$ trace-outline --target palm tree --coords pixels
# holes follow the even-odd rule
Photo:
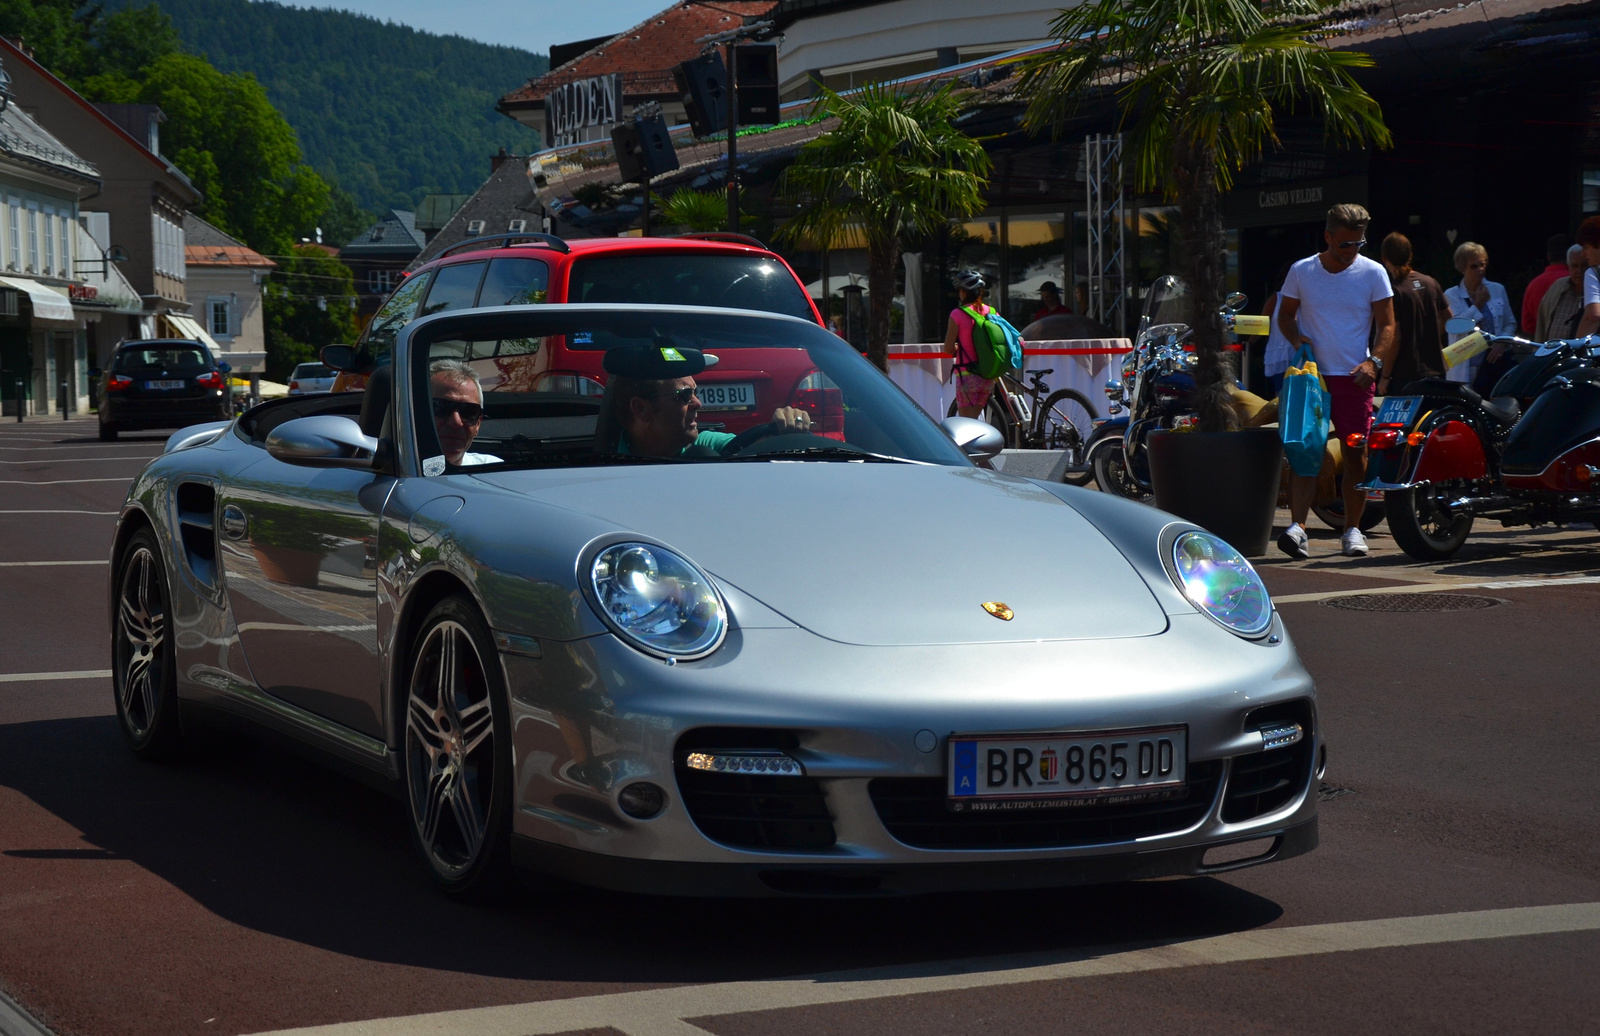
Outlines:
[[[991,161],[979,143],[954,126],[962,107],[949,84],[906,92],[877,83],[843,95],[823,87],[814,109],[825,118],[837,119],[837,125],[804,146],[779,180],[777,194],[799,204],[797,213],[778,233],[783,240],[827,247],[854,229],[864,237],[867,246],[869,295],[868,358],[886,371],[894,274],[907,233],[931,234],[952,218],[981,210]]]
[[[1213,317],[1223,301],[1224,244],[1219,195],[1230,188],[1233,174],[1277,142],[1277,113],[1302,108],[1320,118],[1330,142],[1387,146],[1391,143],[1378,103],[1355,82],[1350,70],[1372,65],[1368,55],[1325,47],[1336,0],[1095,0],[1060,13],[1050,28],[1059,45],[1022,63],[1018,88],[1029,98],[1024,120],[1030,128],[1059,130],[1091,93],[1112,90],[1132,158],[1137,190],[1161,190],[1178,204],[1183,276],[1195,296],[1198,404],[1201,430],[1220,430],[1230,425],[1221,327]]]
[[[722,231],[727,224],[727,204],[725,196],[719,193],[702,192],[687,188],[680,188],[664,200],[659,194],[655,196],[658,218],[663,225],[684,227],[690,232],[700,233]],[[741,214],[741,223],[751,222],[754,218]]]

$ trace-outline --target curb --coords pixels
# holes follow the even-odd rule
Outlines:
[[[0,992],[0,1036],[54,1036],[53,1032],[30,1015],[5,993]]]

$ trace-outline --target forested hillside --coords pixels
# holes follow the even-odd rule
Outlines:
[[[433,35],[359,14],[323,9],[309,10],[256,0],[156,0],[180,34],[186,51],[206,56],[220,71],[252,73],[295,131],[306,161],[372,211],[391,206],[410,208],[426,193],[471,193],[489,174],[489,158],[501,146],[524,155],[537,146],[535,135],[493,109],[499,97],[547,68],[547,56],[508,46],[494,46],[459,37]]]

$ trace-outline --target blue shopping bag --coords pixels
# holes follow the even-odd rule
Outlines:
[[[1285,454],[1294,473],[1301,476],[1315,476],[1321,471],[1331,420],[1331,398],[1320,378],[1309,346],[1303,344],[1291,362],[1285,375],[1279,401],[1279,426]]]

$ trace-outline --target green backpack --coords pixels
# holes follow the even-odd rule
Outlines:
[[[1021,369],[1021,339],[1013,327],[992,308],[987,315],[980,314],[970,306],[961,308],[974,321],[973,340],[975,359],[972,370],[981,377],[992,380],[1013,369]]]

